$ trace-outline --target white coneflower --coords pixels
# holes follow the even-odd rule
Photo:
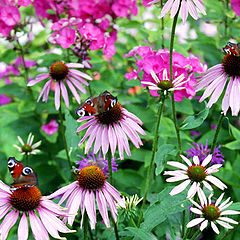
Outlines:
[[[203,231],[208,225],[209,222],[211,226],[215,233],[219,234],[219,230],[215,223],[217,223],[225,228],[229,229],[233,229],[233,228],[229,223],[233,224],[237,224],[239,223],[234,220],[224,216],[229,215],[233,215],[240,214],[240,212],[239,211],[231,210],[224,210],[227,208],[234,202],[230,201],[230,197],[226,200],[220,204],[223,198],[224,194],[223,192],[214,204],[212,203],[211,198],[214,195],[212,194],[208,197],[208,201],[202,189],[198,189],[198,194],[200,201],[200,205],[193,200],[189,199],[196,207],[192,207],[191,206],[190,211],[200,216],[192,220],[187,224],[187,228],[193,227],[199,224],[201,224],[200,226],[200,230]]]
[[[41,141],[39,141],[34,144],[33,145],[34,135],[31,133],[29,133],[27,140],[27,141],[25,144],[23,140],[19,135],[18,137],[19,143],[20,141],[21,146],[15,145],[16,144],[12,145],[17,148],[21,153],[23,155],[27,155],[36,154],[40,152],[40,150],[35,148],[39,147],[41,145]]]
[[[174,161],[170,161],[166,163],[181,170],[169,171],[165,171],[163,175],[170,175],[171,177],[165,180],[168,182],[176,182],[184,180],[183,182],[172,189],[169,195],[175,195],[183,191],[190,183],[192,184],[188,192],[188,198],[193,197],[201,186],[201,183],[207,188],[211,191],[213,190],[211,186],[208,182],[213,184],[222,190],[228,187],[214,176],[210,174],[217,172],[222,165],[223,164],[214,164],[207,168],[206,167],[211,161],[213,155],[209,155],[202,161],[201,165],[198,156],[193,156],[193,164],[189,159],[182,155],[181,157],[187,165]]]

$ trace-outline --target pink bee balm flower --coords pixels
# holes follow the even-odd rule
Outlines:
[[[55,62],[50,68],[50,73],[44,73],[37,76],[36,79],[29,82],[27,86],[32,86],[44,80],[49,79],[45,84],[41,91],[37,101],[43,96],[43,101],[47,102],[50,89],[53,82],[57,83],[56,84],[55,89],[55,106],[57,110],[60,108],[60,99],[61,93],[67,107],[69,107],[68,93],[65,85],[66,83],[78,103],[80,103],[80,97],[78,93],[75,88],[75,87],[81,92],[86,93],[86,91],[81,84],[87,86],[90,84],[82,78],[89,80],[93,80],[90,76],[78,70],[72,69],[73,68],[83,68],[85,65],[78,63],[69,63],[65,64],[61,62]]]
[[[106,181],[106,176],[100,168],[96,166],[87,166],[80,170],[76,169],[74,171],[78,180],[58,190],[54,193],[49,196],[49,198],[53,198],[61,196],[61,201],[60,199],[59,204],[61,204],[67,199],[66,205],[65,206],[68,210],[69,214],[75,213],[81,207],[82,220],[81,218],[81,229],[83,222],[83,218],[85,210],[89,218],[91,229],[95,229],[96,221],[96,203],[101,216],[102,216],[104,224],[110,229],[110,221],[108,215],[108,206],[114,221],[117,222],[117,212],[116,203],[118,203],[121,207],[125,208],[125,203],[121,197],[119,192],[111,185]],[[69,225],[72,226],[75,218],[75,214],[71,216],[66,218]]]
[[[206,87],[206,89],[199,101],[201,102],[210,96],[211,96],[209,101],[207,107],[211,108],[212,105],[218,100],[222,93],[225,88],[226,90],[224,96],[222,100],[222,109],[225,116],[230,106],[233,116],[238,116],[240,108],[240,102],[239,98],[240,92],[240,73],[239,68],[240,64],[240,60],[239,56],[235,54],[235,50],[229,51],[228,52],[229,46],[227,45],[224,49],[227,53],[223,59],[221,64],[216,65],[207,70],[205,74],[200,78],[198,83],[196,87],[196,91],[199,91]],[[228,43],[231,45],[233,43]]]
[[[46,134],[51,135],[57,132],[58,131],[58,127],[59,125],[55,119],[53,119],[50,121],[51,122],[47,124],[42,126],[41,128]]]
[[[186,165],[180,162],[172,161],[167,162],[168,165],[181,169],[180,170],[170,171],[165,171],[163,175],[170,175],[171,177],[165,180],[168,182],[176,182],[184,180],[183,182],[172,189],[169,195],[175,195],[185,190],[187,186],[191,183],[191,186],[188,192],[188,198],[193,197],[201,186],[201,183],[207,188],[211,191],[214,190],[208,182],[213,184],[222,190],[228,187],[213,175],[212,177],[212,173],[218,172],[218,170],[223,164],[214,164],[207,168],[205,167],[212,161],[212,155],[209,155],[200,163],[198,156],[193,156],[193,164],[189,159],[182,155],[181,154],[181,158],[185,161]]]
[[[143,144],[138,134],[139,133],[142,135],[146,135],[142,128],[138,126],[143,124],[141,120],[133,114],[126,110],[119,102],[115,102],[112,108],[102,113],[99,113],[95,115],[86,116],[82,116],[78,121],[79,122],[88,121],[81,126],[76,130],[79,132],[87,128],[88,128],[84,136],[80,141],[79,146],[89,137],[85,147],[85,155],[89,151],[95,139],[94,150],[94,155],[102,148],[103,155],[105,156],[108,150],[110,146],[111,152],[113,157],[117,146],[118,146],[119,156],[120,154],[120,159],[124,159],[124,149],[129,157],[131,154],[129,146],[128,138],[131,140],[135,147],[139,148]],[[81,115],[79,114],[77,109],[77,114]],[[116,99],[114,97],[114,102]],[[88,102],[89,100],[85,101]]]
[[[192,220],[187,224],[187,228],[190,228],[200,224],[200,230],[202,231],[210,224],[212,228],[215,233],[219,234],[219,230],[216,224],[216,223],[222,226],[227,229],[233,229],[233,227],[228,223],[234,224],[238,224],[238,222],[234,220],[227,217],[225,216],[228,215],[233,215],[240,214],[240,212],[239,211],[231,210],[224,210],[227,208],[234,202],[230,201],[230,196],[228,199],[221,203],[222,199],[223,199],[224,193],[222,193],[216,201],[214,204],[211,199],[212,195],[214,194],[210,194],[207,202],[207,199],[202,189],[198,189],[198,194],[200,201],[200,205],[192,199],[188,199],[192,202],[195,207],[190,207],[190,211],[198,215],[198,217]]]
[[[202,14],[206,15],[205,7],[203,6],[203,2],[200,0],[168,0],[165,4],[161,11],[160,18],[161,18],[166,15],[169,10],[171,10],[171,18],[173,18],[176,14],[179,8],[180,8],[180,14],[183,21],[185,23],[188,16],[188,12],[196,21],[198,18],[198,12],[199,10]]]
[[[0,219],[4,219],[3,220],[0,226],[1,240],[6,240],[9,232],[11,228],[15,225],[19,217],[20,217],[18,228],[18,240],[27,240],[29,234],[28,217],[33,235],[36,240],[40,239],[40,234],[42,239],[49,239],[48,233],[53,237],[59,239],[66,239],[59,236],[59,232],[70,233],[75,231],[68,229],[62,221],[57,217],[67,217],[70,215],[68,213],[64,212],[62,207],[43,196],[41,194],[40,190],[35,186],[27,187],[23,186],[18,188],[11,188],[7,185],[0,181],[0,190],[1,213]]]

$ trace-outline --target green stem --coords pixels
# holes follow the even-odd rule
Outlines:
[[[112,157],[110,149],[107,154],[108,165],[109,175],[109,181],[112,186],[113,181],[112,178]]]
[[[186,210],[184,210],[182,214],[182,231],[181,235],[183,239],[185,232],[185,220]]]
[[[162,40],[161,46],[163,50],[164,48],[164,18],[161,18],[161,28],[162,32],[161,39],[162,37],[161,41]],[[161,10],[163,7],[163,0],[161,0],[160,2]]]
[[[90,96],[92,96],[92,91],[89,83],[88,88]]]
[[[219,118],[216,130],[213,141],[211,148],[211,152],[212,154],[216,146],[218,136],[222,125],[222,123],[224,119],[224,115],[222,113],[220,117],[221,118]]]
[[[152,152],[150,162],[147,173],[145,189],[145,191],[142,204],[140,213],[137,226],[139,227],[142,220],[143,215],[142,211],[144,208],[149,189],[151,172],[152,172],[152,168],[154,161],[156,151],[158,143],[158,134],[160,122],[163,111],[164,104],[165,98],[165,97],[163,94],[162,100],[159,106],[158,111],[158,116],[157,123],[155,131],[154,139],[153,141]]]
[[[193,235],[191,239],[191,240],[195,240],[200,233],[201,232],[199,228]]]
[[[137,228],[137,226],[135,222],[131,216],[130,221],[133,226],[133,227]]]
[[[116,240],[119,240],[119,236],[117,226],[115,222],[114,221],[113,219],[114,229]]]
[[[172,92],[172,108],[173,116],[174,124],[176,132],[178,145],[178,155],[179,157],[182,151],[181,144],[180,131],[178,126],[176,114],[175,103],[174,96],[174,92]]]
[[[61,105],[59,109],[60,126],[60,127],[63,139],[63,141],[66,153],[67,159],[69,166],[70,169],[72,169],[72,167],[70,159],[68,150],[67,143],[65,135],[63,120],[63,116],[61,108]]]
[[[83,222],[84,220],[83,225],[84,239],[84,240],[88,240],[88,233],[87,235],[88,231],[88,218],[86,213],[85,211],[83,218],[84,216]]]
[[[178,11],[175,16],[173,21],[171,33],[170,46],[170,54],[169,59],[170,63],[169,61],[170,69],[170,80],[173,81],[173,66],[172,62],[173,58],[172,60],[173,54],[173,47],[174,43],[175,33],[177,22],[178,17],[180,8],[179,7]]]
[[[26,166],[29,166],[29,160],[28,162],[29,156],[27,155],[25,155],[25,160]]]

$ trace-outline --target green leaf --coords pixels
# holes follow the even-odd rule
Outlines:
[[[193,129],[199,127],[204,121],[207,117],[209,112],[209,108],[206,108],[204,109],[195,116],[195,115],[187,117],[182,124],[182,127],[181,125],[180,130],[184,130]]]
[[[155,169],[155,174],[158,175],[162,172],[164,168],[164,164],[163,164],[165,159],[168,154],[175,155],[176,155],[176,151],[174,145],[168,144],[164,144],[159,147],[157,152],[156,153],[155,158],[155,162],[157,166],[156,171]]]
[[[23,113],[32,112],[35,110],[36,107],[37,106],[30,101],[28,100],[24,100],[20,102],[18,106],[18,109],[19,113]]]
[[[187,190],[184,191],[176,195],[172,196],[169,194],[172,189],[172,187],[168,187],[161,191],[158,195],[158,200],[160,200],[148,208],[144,214],[144,221],[141,225],[141,228],[145,230],[150,231],[161,223],[165,221],[170,214],[173,214],[181,212],[186,209],[190,206],[190,202],[189,201],[186,197],[187,193]]]
[[[223,146],[231,150],[239,150],[240,148],[240,140],[235,140],[237,141],[233,141],[228,143],[224,145]]]
[[[145,239],[152,240],[157,240],[156,236],[155,236],[151,233],[147,232],[142,229],[130,227],[125,228],[134,234],[132,235],[135,236],[141,239],[142,240],[147,240]]]
[[[230,128],[233,136],[236,140],[240,140],[240,130],[237,129],[237,128],[230,124]]]

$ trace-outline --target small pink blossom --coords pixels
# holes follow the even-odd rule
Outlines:
[[[62,29],[59,36],[57,40],[57,43],[63,47],[64,48],[68,48],[75,43],[76,35],[76,31],[74,29],[70,28],[65,28],[63,29]]]
[[[19,7],[20,6],[26,7],[32,4],[32,1],[30,0],[18,0]]]
[[[57,132],[58,131],[58,127],[59,125],[55,119],[53,119],[50,121],[51,122],[47,124],[42,126],[41,128],[47,135],[51,135]]]
[[[0,19],[8,26],[12,26],[19,22],[21,18],[20,12],[19,11],[17,7],[15,6],[11,6],[7,5],[5,6],[1,6]]]
[[[240,16],[240,1],[238,0],[231,0],[231,5],[232,9],[236,14],[236,15]]]

